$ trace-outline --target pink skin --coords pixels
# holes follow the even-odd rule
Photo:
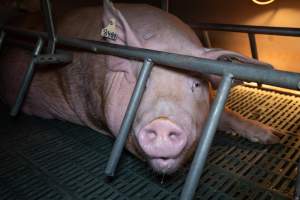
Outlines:
[[[65,67],[38,71],[35,75],[23,108],[23,112],[41,117],[60,119],[87,126],[97,131],[105,124],[110,130],[113,136],[117,136],[142,63],[118,57],[75,52],[73,63]],[[179,70],[165,68],[164,66],[154,66],[139,108],[126,146],[128,150],[142,159],[147,160],[154,170],[160,173],[173,173],[191,158],[199,138],[210,107],[211,91],[210,82],[216,88],[220,78],[216,76],[205,76]],[[212,50],[204,49],[196,35],[189,27],[177,18],[154,7],[144,5],[120,4],[115,8],[112,4],[105,0],[103,12],[98,8],[84,8],[67,15],[58,26],[58,34],[67,36],[98,40],[100,36],[99,23],[103,27],[109,24],[111,18],[116,18],[118,39],[114,41],[106,39],[107,42],[157,50],[211,59],[218,59],[226,57],[247,63],[259,62],[233,52],[218,50]],[[219,130],[233,131],[253,141],[268,144],[278,142],[279,138],[273,134],[272,129],[256,122],[244,118],[231,111],[225,110],[220,123]],[[24,53],[16,52],[1,60],[0,75],[0,94],[9,104],[13,104],[21,77],[29,60]],[[16,58],[22,58],[16,66]],[[102,24],[98,22],[102,18]]]
[[[166,118],[160,118],[153,121],[149,124],[142,128],[138,134],[137,137],[138,142],[144,152],[149,158],[151,165],[155,167],[161,167],[154,170],[158,171],[173,171],[175,166],[177,166],[176,162],[178,162],[177,157],[179,157],[183,151],[183,150],[187,144],[187,134],[177,125]]]
[[[200,133],[196,131],[201,129],[209,109],[209,93],[207,83],[187,74],[177,71],[170,70],[155,67],[151,74],[151,78],[148,82],[147,87],[137,114],[136,119],[133,125],[133,134],[137,139],[137,148],[148,161],[155,171],[166,173],[172,173],[186,161],[193,150]],[[177,140],[173,140],[171,147],[169,144],[170,140],[153,144],[157,150],[155,156],[153,150],[149,151],[149,143],[141,136],[150,129],[154,129],[159,139],[170,133],[175,129],[179,136]],[[198,109],[201,112],[193,112]],[[168,79],[162,78],[167,75]],[[168,84],[176,82],[178,84]]]
[[[142,128],[138,134],[137,138],[139,143],[142,147],[146,154],[154,159],[158,154],[162,158],[170,158],[177,157],[183,150],[187,143],[187,134],[177,125],[166,118],[158,118],[153,121]]]

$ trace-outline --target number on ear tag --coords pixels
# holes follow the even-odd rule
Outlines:
[[[112,40],[116,40],[117,38],[116,25],[116,21],[113,17],[111,20],[110,18],[110,23],[105,27],[101,30],[101,35],[103,38],[107,38]]]

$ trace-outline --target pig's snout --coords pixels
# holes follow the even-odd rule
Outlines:
[[[177,125],[171,121],[165,118],[159,118],[154,120],[141,129],[137,136],[138,142],[140,146],[144,152],[150,159],[154,159],[165,160],[172,159],[176,159],[184,149],[187,143],[187,136],[181,128]]]

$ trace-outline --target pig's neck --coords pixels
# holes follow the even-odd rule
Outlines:
[[[84,125],[96,130],[102,129],[104,124],[103,99],[103,87],[105,80],[106,69],[104,62],[104,55],[86,54],[80,54],[80,58],[79,58],[77,63],[70,68],[70,72],[68,74],[70,78],[68,81],[69,88],[68,92],[71,93],[68,102],[71,105],[73,114],[77,117],[77,123]]]
[[[124,116],[132,93],[135,85],[135,82],[130,83],[125,77],[125,73],[123,72],[108,72],[106,75],[104,89],[104,112],[106,123],[108,127],[115,137],[116,136],[117,136],[122,121]]]

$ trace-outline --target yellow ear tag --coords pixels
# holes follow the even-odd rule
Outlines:
[[[101,30],[101,35],[103,38],[107,38],[112,40],[116,40],[117,38],[116,23],[116,21],[113,17],[111,20],[110,18],[110,23],[105,27]]]

